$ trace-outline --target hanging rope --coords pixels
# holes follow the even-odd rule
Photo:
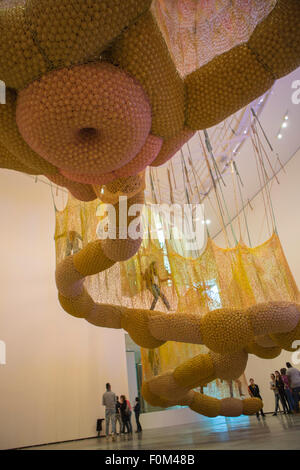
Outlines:
[[[277,233],[277,230],[275,217],[270,193],[269,186],[270,179],[267,173],[264,163],[260,144],[260,140],[258,135],[257,132],[254,134],[254,138],[256,138],[256,140],[258,151],[258,155],[259,159],[262,169],[262,173],[263,175],[266,192],[267,198],[269,205],[271,217],[273,228],[273,232]]]
[[[254,142],[254,139],[253,130],[251,126],[251,131],[250,135],[253,148],[253,152],[256,164],[257,172],[259,180],[260,190],[262,196],[264,207],[266,221],[269,234],[270,237],[272,233],[272,232],[270,228],[269,219],[270,214],[269,213],[267,208],[267,204],[265,198],[264,185],[262,181],[262,176],[260,172],[260,169],[259,158],[257,154],[256,149],[257,148]]]
[[[270,149],[272,153],[275,153],[275,152],[270,142],[258,117],[253,108],[251,106],[251,111],[254,117],[258,123],[261,130]],[[277,152],[276,151],[276,159],[279,163],[281,167],[281,168],[285,173],[284,167],[281,161]]]
[[[52,182],[50,182],[50,186],[52,198],[53,203],[55,211],[56,213],[58,209],[57,208],[56,203],[55,205],[55,200],[53,191],[53,187]]]
[[[216,175],[219,174],[221,178],[220,178],[216,180],[218,184],[219,181],[219,188],[222,198],[224,206],[227,216],[231,230],[233,238],[234,238],[235,244],[239,244],[233,227],[232,221],[226,202],[220,181],[220,179],[222,180],[225,187],[226,185],[220,173],[217,165],[215,160],[213,156],[212,148],[210,142],[207,131],[205,129],[204,132],[206,136],[206,144],[208,151],[209,151],[212,158],[213,163]]]
[[[263,152],[268,162],[272,173],[278,184],[280,184],[274,169],[272,165],[268,155],[259,137],[256,126],[255,121],[253,124],[253,132],[256,138],[256,140],[259,144],[260,148]]]
[[[233,166],[236,176],[237,185],[238,187],[241,200],[242,209],[244,217],[244,220],[247,232],[248,239],[248,243],[251,248],[252,246],[249,229],[247,218],[245,210],[245,207],[243,198],[241,185],[243,184],[235,161],[233,159],[232,164],[233,162]]]
[[[241,243],[242,239],[242,235],[240,218],[240,214],[237,195],[237,190],[236,185],[237,187],[236,181],[236,177],[233,165],[233,161],[232,159],[230,163],[231,169],[231,174],[233,187],[235,204],[236,208],[236,216],[238,221],[239,233],[239,240]]]

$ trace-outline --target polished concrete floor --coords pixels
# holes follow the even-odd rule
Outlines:
[[[268,415],[266,419],[258,421],[255,417],[224,418],[202,419],[197,423],[147,430],[140,434],[134,434],[131,438],[126,436],[118,437],[116,442],[108,441],[104,438],[82,440],[65,443],[36,447],[30,449],[49,450],[129,450],[185,450],[216,450],[284,450],[291,449],[300,450],[300,415],[280,415],[276,416]]]

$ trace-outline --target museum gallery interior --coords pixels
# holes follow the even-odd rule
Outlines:
[[[0,439],[0,449],[96,449],[100,450],[171,449],[300,449],[300,293],[300,215],[300,0],[0,0]]]

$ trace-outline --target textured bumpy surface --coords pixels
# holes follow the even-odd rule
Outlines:
[[[0,145],[0,168],[7,169],[12,169],[16,171],[22,172],[27,174],[38,175],[40,174],[40,172],[36,170],[31,169],[21,162],[10,152],[1,144]]]
[[[243,40],[247,41],[214,58],[199,68],[182,80],[174,64],[164,38],[150,10],[151,0],[29,0],[14,7],[0,10],[0,77],[12,91],[8,90],[8,104],[0,111],[1,143],[13,158],[8,164],[7,157],[0,160],[2,167],[35,174],[54,175],[59,173],[66,178],[55,178],[84,201],[91,200],[94,188],[72,186],[72,182],[88,185],[103,185],[118,179],[136,175],[152,164],[156,166],[163,164],[192,136],[194,130],[213,126],[267,90],[275,80],[296,68],[300,62],[300,5],[298,0],[278,0],[274,8],[257,6],[255,18],[249,19],[250,30]],[[17,118],[21,136],[15,123],[17,91],[19,92]],[[239,7],[231,6],[231,15],[234,7],[240,13]],[[185,10],[191,14],[193,8]]]
[[[291,72],[299,66],[300,44],[300,4],[299,0],[280,0],[267,18],[260,24],[256,28],[248,43],[248,47],[255,55],[258,61],[260,61],[273,77],[277,79]]]
[[[105,185],[95,185],[94,190],[96,194],[102,202],[114,204],[118,202],[119,197],[126,196],[130,198],[141,192],[145,189],[145,172],[135,175],[127,177],[116,179],[109,183]]]
[[[87,202],[92,201],[97,198],[96,194],[91,185],[83,184],[79,183],[69,180],[62,175],[58,174],[54,175],[46,175],[50,181],[60,186],[67,188],[73,196],[82,201]]]
[[[17,95],[13,90],[7,89],[6,92],[6,105],[0,105],[0,135],[1,143],[16,159],[36,172],[40,174],[56,174],[58,170],[55,166],[45,160],[33,151],[23,139],[18,129],[15,116],[16,112],[16,105]]]
[[[235,112],[265,92],[272,86],[274,79],[271,75],[257,59],[255,55],[250,51],[247,45],[240,45],[221,55],[191,74],[186,78],[187,102],[187,118],[186,122],[187,126],[195,130],[207,128],[225,119],[225,117]]]
[[[58,265],[56,278],[60,303],[67,312],[76,317],[84,318],[95,325],[108,327],[125,329],[136,343],[144,348],[156,348],[169,340],[202,344],[211,349],[207,354],[201,354],[184,362],[172,371],[154,377],[143,384],[142,392],[145,399],[154,406],[167,407],[179,404],[188,406],[194,411],[212,417],[219,415],[228,416],[250,415],[258,411],[262,406],[261,400],[254,398],[239,400],[235,398],[218,399],[194,392],[194,388],[206,385],[217,378],[224,380],[236,380],[245,370],[249,353],[264,358],[273,358],[279,355],[282,348],[289,349],[294,341],[300,338],[300,307],[297,303],[280,301],[254,305],[246,309],[218,309],[202,315],[189,313],[174,314],[95,303],[86,292],[82,282],[84,277],[109,268],[116,259],[122,259],[123,254],[113,248],[118,245],[118,240],[111,240],[109,249],[105,251],[105,241],[99,240],[89,244],[77,254],[62,261],[62,266]],[[130,240],[121,240],[124,251],[133,249]],[[142,200],[141,195],[131,199],[130,204]]]
[[[192,131],[188,128],[184,128],[183,130],[174,137],[164,140],[162,147],[159,153],[156,158],[151,165],[156,167],[161,165],[170,160],[181,147],[194,135],[194,131]]]
[[[90,60],[98,59],[101,53],[114,38],[118,37],[121,32],[150,7],[151,0],[100,0],[54,0],[29,0],[26,12],[26,19],[39,46],[53,67],[58,68],[61,64],[66,65],[76,64]]]
[[[210,127],[221,121],[227,116],[235,112],[271,87],[275,79],[279,78],[287,74],[299,66],[300,54],[300,2],[296,0],[279,0],[269,15],[257,26],[246,44],[240,45],[219,56],[199,69],[187,76],[186,80],[187,104],[186,125],[195,130]]]
[[[61,173],[71,180],[84,183],[89,183],[93,185],[100,185],[109,183],[114,181],[117,179],[126,178],[137,174],[145,169],[146,165],[152,162],[160,150],[162,143],[162,139],[153,135],[149,135],[147,138],[145,143],[140,152],[128,163],[119,169],[110,172],[105,174],[98,175],[87,175],[77,174],[62,170]]]
[[[113,61],[132,75],[141,83],[150,99],[153,116],[152,119],[152,128],[151,132],[155,135],[166,139],[175,135],[183,129],[184,121],[184,85],[178,74],[170,56],[166,45],[155,21],[150,13],[142,17],[117,40],[112,47],[111,56]]]
[[[14,9],[0,12],[0,29],[1,33],[0,50],[0,62],[1,78],[6,84],[6,86],[19,90],[38,77],[44,75],[48,69],[47,64],[43,55],[35,41],[26,23],[24,8],[19,6]]]
[[[42,76],[48,71],[61,67],[83,63],[93,60],[99,60],[101,53],[107,46],[116,37],[138,17],[150,7],[151,0],[97,0],[27,0],[25,8],[21,6],[0,12],[1,41],[0,46],[0,63],[1,77],[10,88],[21,89],[36,79]]]

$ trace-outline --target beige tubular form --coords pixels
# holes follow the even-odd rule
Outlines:
[[[203,344],[210,348],[209,353],[197,356],[180,365],[174,370],[156,377],[143,384],[142,392],[145,399],[154,406],[168,407],[177,404],[186,405],[196,412],[209,416],[238,416],[242,414],[253,414],[262,407],[262,401],[254,398],[243,400],[230,398],[219,400],[193,391],[194,387],[202,386],[218,378],[229,380],[238,378],[245,369],[249,353],[266,358],[276,357],[280,352],[282,347],[290,348],[293,341],[300,338],[300,305],[290,302],[271,302],[264,304],[259,304],[244,310],[230,309],[218,309],[202,315],[184,313],[168,314],[151,310],[134,309],[95,303],[84,288],[84,277],[106,270],[113,265],[118,256],[125,258],[126,248],[128,257],[139,247],[136,240],[109,240],[110,246],[104,251],[105,242],[98,240],[91,243],[78,253],[67,258],[57,267],[56,278],[61,306],[71,315],[85,319],[96,326],[125,329],[137,344],[146,348],[156,348],[169,340]],[[140,195],[129,200],[129,206],[142,200]]]

